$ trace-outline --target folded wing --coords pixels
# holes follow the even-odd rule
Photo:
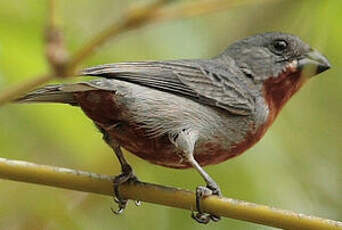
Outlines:
[[[115,79],[133,83],[160,90],[178,95],[183,96],[207,105],[219,107],[237,115],[246,115],[250,114],[254,106],[252,97],[241,83],[241,79],[237,78],[226,66],[222,72],[222,68],[213,68],[213,65],[208,62],[203,61],[185,60],[176,61],[167,61],[131,62],[101,65],[89,68],[82,71],[80,75],[96,76],[111,79]]]

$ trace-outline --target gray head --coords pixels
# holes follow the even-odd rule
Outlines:
[[[235,42],[219,56],[227,56],[231,57],[246,75],[257,82],[268,80],[270,78],[277,78],[285,75],[282,73],[286,72],[289,73],[300,72],[306,67],[314,68],[314,70],[307,74],[311,76],[322,72],[330,68],[330,64],[326,58],[321,54],[313,49],[296,36],[289,34],[277,32],[271,32],[252,36],[236,42]]]

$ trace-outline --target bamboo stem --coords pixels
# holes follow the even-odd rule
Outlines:
[[[290,211],[278,209],[266,206],[228,198],[220,198],[216,196],[211,196],[204,199],[202,203],[202,207],[204,211],[213,214],[270,226],[286,229],[317,230],[342,230],[342,222],[324,219],[318,217],[308,216]],[[21,161],[0,158],[0,178],[11,180],[33,183],[63,188],[112,196],[112,177],[84,171],[42,165]],[[195,197],[194,193],[190,191],[167,187],[153,184],[139,182],[132,184],[125,184],[120,187],[120,192],[125,198],[185,209],[191,210],[195,210]]]

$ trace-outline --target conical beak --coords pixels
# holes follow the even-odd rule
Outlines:
[[[321,73],[331,68],[331,64],[329,62],[326,57],[324,57],[321,53],[316,50],[313,50],[306,54],[303,58],[298,61],[298,65],[299,69],[303,70],[304,69],[309,69],[314,70],[314,75]]]

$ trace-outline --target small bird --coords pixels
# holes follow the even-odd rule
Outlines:
[[[42,102],[51,102],[64,103],[80,107],[102,133],[105,141],[114,151],[122,167],[122,173],[114,178],[114,195],[119,206],[118,213],[122,212],[128,202],[121,197],[118,188],[123,183],[137,180],[132,168],[124,158],[121,147],[143,159],[155,164],[178,169],[193,167],[205,180],[206,186],[198,186],[196,190],[196,203],[197,213],[192,212],[192,217],[200,223],[207,223],[211,220],[218,221],[220,217],[203,212],[199,202],[208,195],[222,196],[218,184],[204,171],[203,166],[219,163],[242,153],[259,141],[273,122],[284,105],[303,85],[309,78],[330,68],[330,63],[324,56],[294,35],[277,32],[272,32],[251,36],[234,43],[218,56],[208,59],[125,62],[95,66],[81,71],[80,76],[96,76],[100,79],[77,83],[50,85],[32,92],[16,101],[21,103]]]

